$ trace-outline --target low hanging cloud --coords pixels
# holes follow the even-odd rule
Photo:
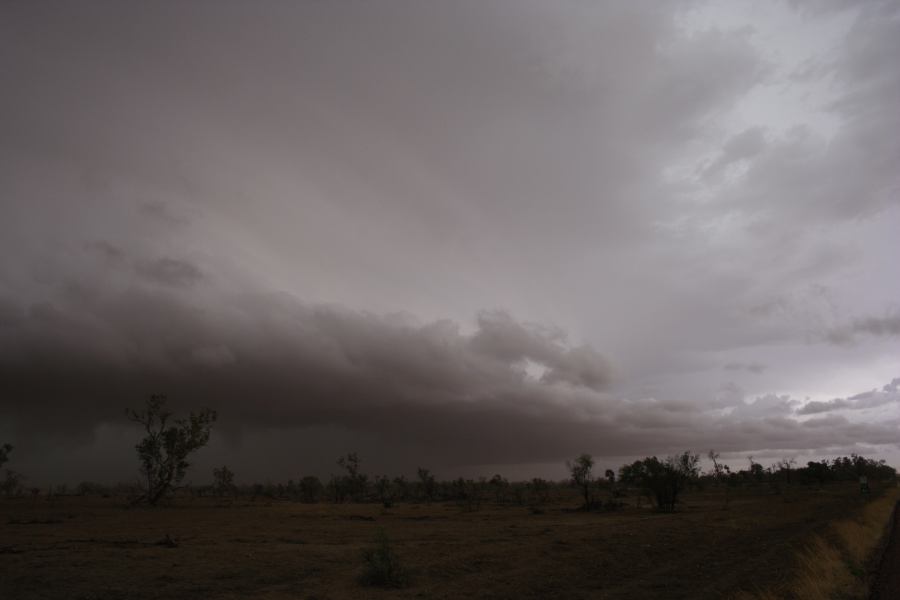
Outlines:
[[[136,270],[139,275],[146,278],[166,285],[178,287],[194,285],[203,278],[202,272],[195,266],[189,262],[182,260],[168,257],[164,257],[152,261],[142,262],[137,265]]]
[[[787,395],[766,394],[757,397],[751,402],[740,401],[734,406],[730,416],[735,417],[750,417],[765,418],[789,416],[800,402]]]
[[[837,398],[827,401],[810,401],[796,412],[801,415],[809,415],[845,409],[850,410],[862,410],[879,407],[900,402],[900,378],[894,378],[891,383],[884,385],[881,390],[874,390],[863,392],[847,398]]]
[[[561,329],[524,322],[501,310],[480,312],[470,333],[452,320],[419,323],[409,316],[381,315],[334,305],[305,303],[288,294],[224,293],[201,281],[190,289],[140,277],[119,289],[68,283],[55,298],[30,304],[4,299],[0,332],[0,379],[3,383],[2,417],[23,435],[87,436],[99,425],[124,425],[123,407],[139,405],[149,393],[166,392],[177,409],[194,408],[203,403],[221,412],[220,428],[231,432],[333,427],[382,440],[383,447],[426,453],[439,465],[522,463],[558,460],[581,451],[618,456],[711,447],[730,452],[783,448],[801,450],[856,443],[889,444],[896,440],[897,423],[858,424],[841,417],[802,422],[792,417],[798,402],[786,396],[763,395],[748,403],[740,390],[713,406],[699,402],[618,397],[610,391],[617,380],[609,360],[591,346],[571,345]],[[523,360],[543,367],[537,378],[522,369]],[[897,380],[878,394],[896,394]]]
[[[867,336],[879,338],[900,336],[900,311],[881,317],[870,316],[862,318],[858,318],[846,325],[834,328],[826,334],[826,339],[833,344],[846,345],[856,343],[858,336]]]
[[[168,392],[177,403],[190,405],[199,398],[247,427],[331,424],[387,430],[412,426],[416,413],[447,413],[434,422],[443,424],[448,416],[508,413],[540,414],[587,406],[598,399],[613,376],[607,361],[589,346],[569,347],[560,331],[520,322],[501,310],[479,314],[475,333],[465,335],[458,324],[448,321],[417,324],[406,318],[378,315],[334,305],[309,305],[285,294],[235,295],[216,303],[189,298],[165,279],[152,278],[144,284],[142,279],[117,292],[70,283],[55,300],[25,305],[5,299],[1,332],[0,368],[8,401],[1,407],[8,418],[31,430],[89,428],[101,422],[120,420],[122,408],[155,391]],[[518,366],[525,358],[546,368],[541,379],[529,378]]]
[[[534,324],[521,324],[503,311],[482,312],[477,319],[478,331],[472,338],[473,347],[494,357],[514,363],[527,359],[542,365],[547,369],[540,378],[544,383],[564,382],[601,391],[610,380],[610,368],[605,359],[589,346],[566,348],[564,344],[566,337],[565,333],[557,328],[550,328]]]
[[[767,369],[766,365],[754,362],[749,363],[735,362],[724,364],[723,369],[727,371],[744,371],[756,374],[761,374]]]

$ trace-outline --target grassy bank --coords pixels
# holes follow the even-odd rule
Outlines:
[[[878,497],[865,504],[854,517],[837,521],[820,534],[813,536],[808,544],[797,556],[795,572],[788,582],[775,589],[762,591],[755,594],[740,594],[737,600],[772,600],[786,598],[798,600],[866,599],[869,595],[868,569],[884,535],[892,512],[900,494],[897,488],[890,488]]]

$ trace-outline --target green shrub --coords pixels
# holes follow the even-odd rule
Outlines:
[[[388,538],[384,530],[380,529],[377,534],[373,546],[363,551],[364,569],[360,577],[360,582],[364,585],[392,588],[402,587],[407,582],[407,577],[396,552],[391,546]]]

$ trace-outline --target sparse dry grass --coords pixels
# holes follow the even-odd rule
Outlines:
[[[855,577],[847,567],[842,554],[835,545],[820,536],[816,536],[807,548],[798,556],[797,575],[790,592],[798,600],[826,600],[834,598],[857,597],[864,592],[864,584]]]
[[[852,560],[856,567],[863,568],[875,546],[881,538],[884,532],[884,528],[898,498],[898,493],[896,489],[867,504],[856,518],[837,522],[834,527],[840,541],[848,557]]]
[[[894,488],[864,505],[853,517],[835,521],[821,534],[813,536],[806,547],[797,554],[793,576],[786,585],[752,594],[742,594],[735,600],[773,600],[779,598],[802,600],[862,599],[868,596],[870,583],[867,579],[867,567],[885,532],[885,528],[898,497],[898,491]]]
[[[633,497],[622,511],[594,513],[564,510],[580,504],[576,496],[534,514],[525,507],[487,505],[480,511],[466,511],[452,504],[398,505],[386,511],[379,505],[307,505],[273,501],[223,503],[214,499],[184,500],[157,510],[123,508],[121,500],[93,498],[0,502],[0,539],[9,552],[0,557],[0,598],[93,598],[98,599],[201,598],[473,598],[731,599],[744,590],[784,589],[795,581],[795,557],[816,533],[863,507],[853,486],[834,486],[821,490],[797,488],[787,500],[764,490],[736,491],[727,510],[722,507],[720,490],[688,494],[679,513],[663,514],[635,506]],[[400,589],[371,588],[360,584],[363,551],[382,527],[409,574],[409,583]],[[860,514],[860,536],[872,535],[882,514],[872,502]],[[833,543],[858,544],[852,527]],[[743,596],[760,599],[783,597],[771,593]],[[829,546],[823,541],[816,555],[827,556]],[[169,534],[177,546],[159,543]]]

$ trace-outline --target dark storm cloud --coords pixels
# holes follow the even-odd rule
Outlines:
[[[52,302],[11,309],[0,333],[0,379],[3,383],[3,417],[24,435],[30,432],[84,437],[100,424],[123,423],[122,406],[137,404],[150,392],[166,392],[177,407],[208,405],[220,411],[223,430],[295,429],[330,426],[381,439],[426,453],[441,465],[559,460],[585,447],[606,454],[670,452],[700,444],[730,451],[775,448],[808,449],[842,440],[889,444],[897,429],[891,424],[860,425],[832,418],[829,429],[788,418],[797,402],[785,396],[766,395],[747,403],[738,394],[728,404],[730,415],[709,412],[697,403],[653,400],[619,400],[601,390],[613,381],[605,360],[589,347],[567,348],[561,330],[520,323],[500,310],[479,314],[477,330],[467,334],[449,320],[416,325],[409,317],[381,316],[330,305],[308,305],[286,295],[246,295],[208,303],[186,300],[177,289],[134,286],[117,295],[71,284]],[[547,368],[540,378],[528,373],[520,364],[524,358]]]
[[[900,336],[900,313],[877,317],[868,317],[855,319],[847,325],[832,329],[826,336],[827,341],[837,344],[851,344],[857,341],[857,336],[890,337]]]
[[[851,408],[852,404],[849,400],[841,399],[835,399],[828,401],[812,401],[806,404],[803,408],[798,411],[798,414],[815,414],[843,408]]]
[[[723,369],[727,371],[745,371],[757,374],[761,374],[767,369],[766,365],[753,362],[751,363],[732,362],[724,365]]]
[[[608,382],[610,369],[603,358],[588,346],[567,349],[563,345],[566,339],[565,333],[557,328],[549,328],[529,323],[521,325],[501,310],[481,313],[477,319],[478,331],[472,339],[473,346],[480,351],[503,360],[514,362],[530,359],[547,368],[540,379],[547,382],[565,382],[599,390]]]
[[[847,398],[837,398],[827,401],[813,401],[806,403],[796,414],[805,415],[814,414],[844,409],[853,410],[862,410],[879,407],[900,402],[900,378],[894,378],[891,383],[885,385],[879,390],[873,390],[854,395]]]
[[[135,270],[143,278],[163,284],[177,287],[194,285],[203,279],[203,273],[195,265],[183,260],[166,257],[138,263]]]
[[[446,321],[413,326],[404,318],[378,316],[334,306],[310,306],[283,295],[236,298],[230,304],[210,306],[187,302],[164,289],[133,287],[120,296],[104,293],[71,284],[56,301],[10,311],[2,331],[2,372],[5,418],[30,431],[52,430],[65,431],[89,430],[101,422],[120,422],[123,399],[132,404],[153,391],[165,391],[183,405],[200,401],[220,409],[225,423],[246,428],[333,425],[390,436],[395,434],[454,446],[456,437],[465,430],[468,445],[495,454],[502,448],[496,430],[515,426],[500,438],[536,436],[539,422],[575,423],[577,414],[594,412],[604,397],[596,392],[611,376],[603,358],[589,348],[564,348],[560,333],[518,323],[501,311],[481,314],[478,331],[463,335],[456,324]],[[530,376],[518,365],[526,357],[548,369],[540,380]],[[551,447],[533,450],[534,455],[559,452]]]
[[[173,213],[171,208],[164,202],[160,201],[149,201],[141,204],[139,210],[141,214],[150,218],[155,219],[168,226],[179,226],[187,224],[188,220],[184,216],[179,216]]]
[[[745,402],[742,400],[733,404],[731,415],[735,417],[739,417],[744,416],[762,418],[788,416],[800,402],[787,395],[766,394],[757,397],[751,402]]]
[[[85,248],[89,251],[94,253],[107,260],[115,262],[122,260],[125,256],[125,252],[120,247],[105,241],[99,240],[101,241],[85,242]]]
[[[894,317],[845,323],[844,315],[877,315],[896,293],[896,277],[878,258],[896,249],[899,73],[896,4],[874,2],[833,8],[848,27],[826,41],[834,48],[785,71],[752,26],[708,26],[691,11],[736,6],[697,3],[385,2],[4,3],[0,8],[0,72],[6,82],[0,103],[0,427],[45,437],[81,435],[123,422],[122,412],[153,392],[165,392],[182,407],[209,404],[222,411],[221,429],[254,435],[334,428],[413,457],[428,451],[444,464],[557,460],[585,450],[613,455],[672,452],[702,445],[732,452],[897,443],[896,422],[853,423],[841,416],[798,419],[796,395],[822,372],[838,373],[822,386],[842,385],[836,364],[861,373],[895,349]],[[810,21],[777,23],[767,31],[791,30],[787,56],[817,34],[820,12],[800,9]],[[793,85],[800,86],[826,125],[782,114]],[[721,383],[722,367],[753,391]],[[828,331],[859,346],[829,345]]]

